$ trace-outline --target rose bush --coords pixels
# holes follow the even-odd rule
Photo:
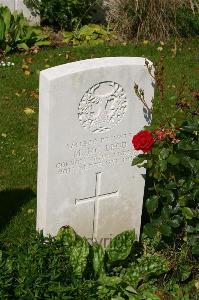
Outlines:
[[[157,238],[160,244],[172,244],[172,247],[186,242],[190,252],[195,255],[199,255],[199,121],[198,117],[199,113],[199,102],[198,91],[190,92],[189,86],[184,77],[178,87],[176,87],[175,96],[172,96],[172,102],[175,98],[174,111],[168,114],[165,107],[167,103],[166,95],[170,92],[166,91],[169,86],[167,86],[164,73],[163,57],[157,66],[154,74],[148,61],[144,62],[149,73],[156,83],[156,96],[155,100],[158,104],[159,109],[158,116],[160,116],[159,127],[157,123],[146,127],[146,129],[139,132],[132,138],[132,144],[136,150],[142,150],[144,154],[139,154],[133,161],[132,165],[146,168],[146,186],[144,199],[143,224],[144,233],[149,237],[153,239]],[[136,95],[143,105],[146,110],[152,113],[152,109],[149,108],[144,98],[144,92],[135,82],[134,89]]]

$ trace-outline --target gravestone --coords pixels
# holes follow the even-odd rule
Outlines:
[[[60,227],[67,225],[72,226],[78,234],[99,242],[108,241],[114,236],[126,230],[134,228],[139,237],[145,179],[144,178],[145,170],[130,166],[132,159],[139,153],[133,149],[131,142],[133,135],[140,131],[149,122],[148,114],[143,104],[136,95],[134,89],[135,81],[145,92],[145,100],[150,108],[153,95],[153,83],[146,67],[144,58],[117,57],[113,58],[98,58],[70,63],[45,70],[41,72],[40,77],[39,137],[38,182],[37,230],[43,230],[45,235],[56,235]]]

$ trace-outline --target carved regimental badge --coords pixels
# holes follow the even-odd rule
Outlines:
[[[118,83],[110,81],[97,83],[87,91],[82,98],[79,104],[78,113],[78,117],[83,127],[95,133],[99,133],[103,132],[108,131],[114,126],[118,124],[123,118],[127,108],[127,100],[126,95],[122,87]]]

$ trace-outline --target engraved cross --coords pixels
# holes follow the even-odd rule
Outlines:
[[[110,193],[102,194],[100,192],[101,183],[101,179],[102,173],[100,172],[101,173],[96,173],[95,191],[95,195],[94,196],[80,199],[76,199],[75,202],[76,205],[80,205],[86,202],[86,203],[92,201],[94,202],[94,210],[93,225],[93,229],[92,240],[95,240],[97,236],[97,230],[99,215],[99,201],[105,199],[107,199],[120,196],[119,195],[119,191],[114,191]]]

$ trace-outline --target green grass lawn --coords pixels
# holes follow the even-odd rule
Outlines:
[[[197,40],[187,40],[182,42],[178,45],[175,57],[172,50],[173,46],[172,42],[163,46],[163,51],[156,50],[161,44],[134,44],[110,46],[105,45],[92,48],[71,48],[49,49],[40,50],[38,54],[15,54],[6,59],[15,63],[13,67],[0,67],[0,110],[1,114],[0,123],[0,239],[9,242],[13,240],[22,240],[35,231],[36,199],[37,163],[37,143],[38,121],[38,102],[39,74],[40,70],[69,62],[83,59],[107,56],[143,56],[155,62],[159,60],[162,55],[164,58],[166,71],[167,85],[171,87],[168,96],[168,101],[165,100],[165,109],[169,114],[175,109],[172,103],[172,97],[175,93],[175,87],[180,84],[184,74],[186,76],[190,91],[198,89],[199,65],[199,57],[198,44]],[[161,121],[161,115],[157,109],[155,109],[153,122],[158,125]],[[32,113],[27,115],[24,111],[27,108],[32,109]]]

